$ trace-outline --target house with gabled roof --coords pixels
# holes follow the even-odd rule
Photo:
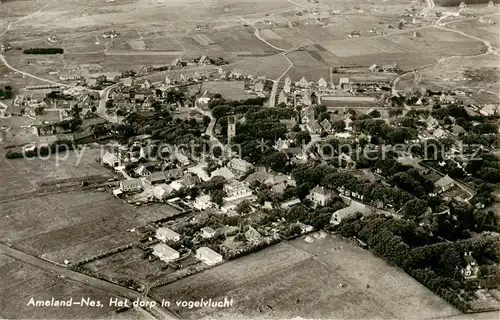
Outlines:
[[[227,167],[223,167],[216,170],[211,173],[211,177],[220,176],[224,177],[227,181],[233,180],[235,177],[235,176]]]
[[[309,88],[310,84],[309,83],[305,77],[304,75],[299,81],[295,83],[296,86],[300,88]]]
[[[168,263],[169,262],[179,258],[180,257],[179,252],[178,252],[165,244],[161,243],[160,243],[153,246],[153,253],[161,260]]]
[[[250,225],[248,229],[245,233],[245,236],[248,241],[250,242],[257,243],[261,241],[262,239],[262,235],[255,229],[251,226]]]
[[[154,185],[161,184],[166,182],[166,178],[164,172],[162,171],[158,171],[160,172],[154,172],[147,176],[144,182],[150,185]]]
[[[102,163],[106,164],[111,167],[114,168],[120,166],[121,162],[119,158],[115,155],[107,151],[106,152],[102,158]]]
[[[324,119],[321,123],[321,125],[326,132],[331,132],[332,128],[332,125],[328,119]]]
[[[445,176],[441,178],[434,183],[435,188],[436,188],[438,193],[441,193],[446,191],[450,189],[455,185],[455,181],[450,177],[447,175],[445,175]]]
[[[323,206],[332,198],[334,194],[333,191],[322,186],[317,186],[311,190],[309,197],[312,201],[319,205]]]
[[[163,241],[170,241],[175,242],[180,241],[181,237],[178,233],[170,229],[165,227],[161,227],[156,230],[156,232],[155,237],[160,240]]]
[[[250,163],[242,159],[238,158],[232,158],[227,165],[227,167],[238,175],[244,175],[248,173],[249,171],[253,169],[253,165]]]
[[[122,192],[137,192],[142,190],[142,183],[140,179],[132,178],[133,179],[122,180],[120,183],[120,190],[122,190]]]
[[[288,103],[288,99],[285,91],[284,88],[280,93],[278,97],[278,104],[286,104]]]
[[[328,87],[328,83],[322,76],[318,81],[318,87],[324,89]]]

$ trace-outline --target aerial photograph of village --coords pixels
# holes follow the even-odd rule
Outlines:
[[[0,319],[500,319],[500,0],[1,0],[0,13]]]

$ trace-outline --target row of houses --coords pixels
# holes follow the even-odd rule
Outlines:
[[[159,257],[163,261],[168,263],[180,258],[179,253],[175,250],[168,246],[165,242],[170,243],[178,243],[181,239],[181,235],[171,229],[164,227],[156,229],[155,237],[163,243],[156,244],[153,248],[153,253]],[[202,247],[196,250],[196,257],[200,260],[208,265],[215,265],[223,261],[223,256],[207,247]],[[214,229],[210,227],[205,227],[200,230],[200,236],[207,239],[214,237],[216,233]]]

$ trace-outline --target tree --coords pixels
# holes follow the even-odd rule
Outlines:
[[[237,205],[236,210],[238,214],[242,215],[246,215],[250,213],[251,211],[251,205],[249,201],[248,200],[244,200]]]
[[[111,99],[110,99],[106,101],[105,107],[108,109],[114,108],[114,101]]]
[[[208,116],[204,115],[203,118],[203,123],[206,128],[210,123],[211,121],[211,118]]]
[[[420,216],[426,212],[428,206],[427,201],[419,199],[412,199],[405,203],[403,207],[403,213],[408,216],[416,216],[416,217]]]
[[[212,191],[211,197],[211,201],[217,205],[219,207],[221,207],[222,206],[224,201],[223,198],[225,197],[225,193],[223,190],[219,189],[220,190],[216,190]]]
[[[267,167],[279,172],[283,172],[283,171],[288,160],[288,159],[287,155],[283,152],[279,152],[275,150],[271,149],[269,149],[262,155],[261,159],[261,163],[265,165]]]
[[[46,109],[42,106],[38,106],[36,107],[35,107],[34,111],[35,115],[40,115],[44,113],[44,109]]]
[[[301,131],[297,133],[295,140],[296,144],[300,146],[309,144],[309,143],[311,140],[311,136],[309,132],[305,131]]]
[[[367,115],[371,116],[373,118],[379,118],[381,117],[381,113],[377,110],[374,110]]]

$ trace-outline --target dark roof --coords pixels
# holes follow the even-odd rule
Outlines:
[[[165,176],[164,172],[160,172],[162,171],[158,172],[154,172],[149,175],[146,179],[147,180],[151,182],[160,181],[164,181],[166,179]]]

